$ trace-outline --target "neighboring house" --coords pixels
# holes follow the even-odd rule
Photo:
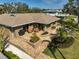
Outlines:
[[[61,13],[48,13],[48,15],[53,16],[57,16],[62,17],[69,16],[69,14]]]
[[[0,59],[8,59],[4,54],[0,52]]]
[[[62,13],[62,9],[47,9],[42,12],[49,13]]]
[[[69,16],[69,14],[63,13],[62,9],[47,9],[43,11],[49,15],[54,16],[59,16],[64,17],[65,16]]]

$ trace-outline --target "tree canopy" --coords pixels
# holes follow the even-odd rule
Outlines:
[[[0,52],[2,52],[4,48],[4,44],[3,37],[0,33]]]
[[[66,13],[69,13],[71,15],[72,14],[77,15],[77,11],[76,4],[77,1],[73,0],[68,0],[68,3],[64,5],[63,11]]]
[[[35,13],[39,13],[42,12],[42,9],[35,7],[31,8],[25,3],[17,2],[19,3],[5,3],[0,5],[0,14],[5,13],[31,13],[29,12],[33,13],[31,12]]]

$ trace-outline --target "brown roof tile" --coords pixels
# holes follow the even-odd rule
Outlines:
[[[26,14],[14,14],[14,16],[11,16],[11,14],[4,14],[0,15],[0,24],[13,27],[22,25],[31,23],[35,22],[33,23],[39,23],[48,24],[52,22],[54,22],[60,19],[54,16],[47,15],[43,13],[28,13]]]

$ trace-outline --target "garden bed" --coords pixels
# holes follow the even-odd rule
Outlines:
[[[32,37],[31,38],[30,42],[35,43],[40,39],[35,33],[34,33]]]

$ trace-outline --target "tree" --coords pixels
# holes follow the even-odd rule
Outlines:
[[[75,11],[73,3],[74,0],[68,0],[68,2],[65,6],[64,4],[64,9],[62,10],[66,13],[69,13],[70,15],[73,14],[74,9]]]
[[[76,3],[77,7],[76,9],[77,9],[78,21],[78,26],[79,24],[79,0],[76,0],[77,5]]]
[[[19,3],[4,3],[3,6],[4,13],[24,13],[28,12],[29,7],[28,9],[28,7],[29,6],[24,3],[17,2]]]
[[[4,13],[11,13],[14,8],[15,8],[11,2],[11,4],[9,3],[4,3],[3,6]]]
[[[72,14],[73,6],[73,1],[75,0],[68,0],[69,4],[68,2],[69,5],[68,6],[69,10],[69,14]]]
[[[68,3],[64,6],[63,11],[63,12],[71,14],[76,15],[78,16],[78,24],[79,26],[79,0],[68,0]]]
[[[31,8],[33,9],[29,8],[29,6],[25,3],[17,2],[19,3],[4,3],[3,5],[3,9],[0,9],[0,13],[38,13],[43,12],[43,10],[39,8],[35,7]]]
[[[63,12],[68,13],[71,15],[71,14],[76,15],[77,15],[77,7],[76,9],[77,2],[76,4],[75,0],[68,0],[68,3],[64,5]]]
[[[58,29],[58,31],[57,31],[58,33],[57,33],[56,37],[50,42],[50,44],[49,44],[50,47],[51,45],[55,47],[59,47],[60,45],[63,46],[63,43],[64,45],[68,45],[69,44],[69,42],[71,43],[71,42],[75,38],[75,35],[74,34],[76,31],[79,31],[79,28],[76,26],[76,21],[74,20],[75,16],[68,16],[64,18],[64,20],[61,20],[60,24],[61,24],[61,28]],[[70,41],[68,42],[68,41]],[[68,42],[68,43],[67,43]]]
[[[4,42],[3,37],[0,33],[0,51],[1,53],[4,49]]]
[[[17,6],[16,11],[18,13],[25,13],[29,11],[29,9],[28,5],[24,4],[26,3],[22,3],[18,2],[20,3],[15,3],[15,6]]]
[[[34,6],[31,10],[32,13],[41,13],[43,11],[39,8],[35,7]]]

